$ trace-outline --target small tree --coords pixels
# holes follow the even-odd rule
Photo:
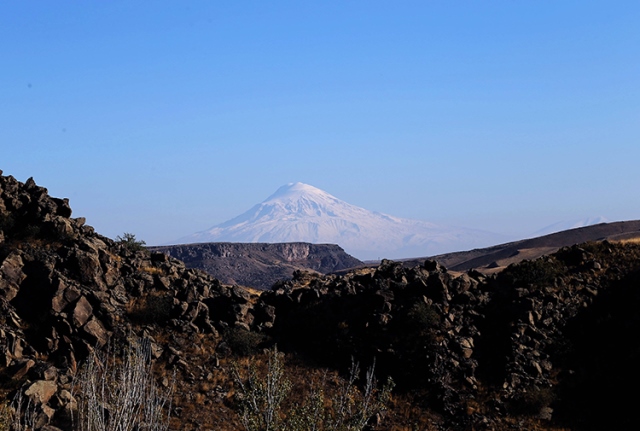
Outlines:
[[[117,236],[116,241],[126,249],[132,251],[139,251],[144,250],[146,245],[145,241],[141,240],[137,240],[135,235],[131,233],[125,233],[121,236]]]

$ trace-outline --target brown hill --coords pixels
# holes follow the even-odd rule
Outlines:
[[[590,241],[631,241],[640,238],[640,220],[600,224],[568,230],[534,238],[517,241],[490,247],[421,258],[407,259],[402,261],[408,266],[416,265],[427,259],[435,260],[453,271],[466,271],[475,269],[487,274],[498,272],[513,263],[517,263],[526,260],[532,260],[555,252],[561,248]]]
[[[296,242],[271,244],[263,243],[207,243],[151,247],[150,250],[167,254],[184,262],[187,267],[200,269],[210,274],[225,284],[246,286],[264,290],[268,289],[279,280],[290,279],[295,271],[313,271],[325,274],[362,265],[362,262],[348,254],[339,246],[331,244],[313,244]]]

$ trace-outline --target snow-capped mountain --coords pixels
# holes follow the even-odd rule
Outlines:
[[[264,242],[269,243],[290,242],[331,243],[337,244],[355,257],[362,259],[396,258],[426,256],[493,245],[505,240],[502,236],[476,230],[443,226],[424,221],[400,218],[368,210],[349,204],[315,187],[301,183],[291,183],[280,188],[272,195],[246,212],[228,221],[201,232],[180,239],[176,243],[229,242]]]
[[[590,217],[582,219],[576,220],[571,220],[558,222],[545,227],[533,233],[530,237],[535,237],[542,236],[562,231],[583,227],[594,225],[602,223],[608,223],[612,221],[602,216],[597,217]]]

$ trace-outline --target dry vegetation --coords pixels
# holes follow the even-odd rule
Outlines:
[[[621,244],[640,244],[640,237],[636,238],[632,238],[613,241]]]
[[[118,355],[115,348],[108,349],[105,356],[96,352],[92,353],[76,378],[74,388],[78,402],[78,415],[76,425],[77,431],[167,431],[169,423],[169,414],[171,410],[172,384],[167,388],[161,389],[157,386],[152,371],[151,352],[149,343],[135,341],[125,347],[122,353]]]

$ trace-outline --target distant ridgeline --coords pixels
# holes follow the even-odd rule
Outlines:
[[[223,283],[232,285],[236,284],[261,289],[269,289],[276,281],[290,279],[296,270],[312,271],[324,274],[364,265],[361,261],[346,253],[341,247],[331,244],[312,244],[299,242],[270,244],[264,243],[209,243],[151,247],[150,250],[165,253],[184,262],[187,267],[201,269],[217,278]]]

